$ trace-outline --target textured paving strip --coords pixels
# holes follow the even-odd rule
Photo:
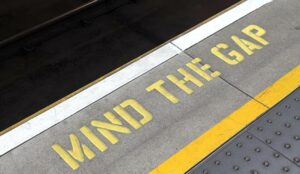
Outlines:
[[[299,165],[300,161],[300,134],[299,136],[300,112],[300,89],[298,89],[267,112],[242,132],[206,159],[193,168],[188,174],[201,174],[220,173],[229,174],[233,173],[246,174],[246,173],[257,174],[261,173],[265,174],[284,173],[295,174],[300,173],[300,169]]]

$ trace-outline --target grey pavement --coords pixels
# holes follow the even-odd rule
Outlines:
[[[266,5],[240,20],[205,40],[204,42],[201,42],[188,49],[186,52],[193,57],[203,57],[203,62],[211,64],[215,68],[221,71],[222,75],[221,77],[231,84],[235,86],[249,95],[254,97],[261,91],[272,84],[272,83],[291,70],[296,66],[300,64],[300,56],[299,52],[300,46],[300,20],[299,15],[300,3],[296,0],[276,0],[271,3]],[[257,42],[243,34],[242,34],[241,30],[251,24],[258,25],[266,30],[267,33],[262,37],[270,43],[259,50],[253,50],[254,54],[250,56],[248,55],[232,41],[231,36],[236,35],[255,43]],[[229,65],[212,54],[210,49],[221,42],[226,43],[231,47],[226,50],[224,54],[233,49],[243,54],[245,60],[235,65]]]
[[[147,173],[235,110],[251,99],[249,96],[254,96],[300,63],[298,51],[300,48],[299,13],[300,2],[296,0],[276,0],[233,24],[164,63],[75,114],[69,118],[15,149],[0,157],[0,174],[65,174],[78,173],[91,174],[95,173],[112,174],[138,174]],[[105,120],[103,113],[109,111],[115,114],[113,108],[128,99],[134,99],[153,115],[153,119],[138,129],[134,129],[126,123],[123,124],[131,130],[132,134],[115,134],[120,141],[115,144],[111,144],[89,123],[93,120]],[[220,42],[228,43],[232,48],[239,49],[230,39],[231,35],[236,34],[244,37],[240,30],[251,24],[256,24],[266,29],[267,33],[264,37],[271,43],[256,52],[251,56],[246,56],[244,61],[236,65],[227,65],[211,54],[210,49]],[[71,149],[69,134],[76,134],[80,142],[85,144],[96,154],[92,160],[85,159],[77,170],[72,170],[51,147],[54,144],[59,144],[65,149]],[[199,78],[205,84],[199,88],[189,81],[186,85],[193,90],[193,94],[187,94],[167,79],[167,75],[172,74],[180,78],[177,68],[183,68],[194,76]],[[184,65],[199,56],[203,59],[203,63],[211,64],[212,70],[219,70],[223,74],[210,81],[206,81]],[[163,95],[155,91],[147,92],[145,88],[159,80],[165,81],[165,88],[180,100],[175,104],[166,99]],[[82,126],[86,126],[106,144],[108,149],[104,152],[100,152],[79,130]],[[127,111],[137,119],[141,116],[131,109]]]
[[[199,88],[191,83],[187,84],[195,92],[191,95],[187,94],[166,79],[167,74],[173,74],[180,77],[176,70],[192,60],[191,58],[184,54],[175,57],[109,95],[86,108],[40,135],[8,153],[0,158],[1,167],[0,171],[6,174],[21,173],[35,174],[46,173],[95,173],[100,171],[105,174],[114,173],[146,173],[165,160],[170,156],[207,130],[209,128],[221,120],[237,108],[250,99],[245,95],[236,89],[232,87],[219,78],[216,78],[211,81],[204,83],[203,87]],[[105,142],[108,146],[107,152],[100,152],[96,149],[80,134],[79,129],[84,125],[90,126],[90,121],[94,119],[100,119],[104,121],[102,114],[107,111],[111,111],[113,107],[117,105],[128,98],[132,98],[140,102],[146,109],[152,113],[153,119],[147,124],[137,130],[132,129],[132,134],[124,135],[117,134],[120,140],[117,144],[113,145]],[[96,153],[96,157],[90,161],[85,160],[75,172],[50,148],[53,144],[58,143],[66,149],[71,149],[70,141],[68,135],[71,133],[75,133],[83,143],[87,144]],[[177,104],[173,104],[157,92],[151,92],[147,93],[146,88],[159,79],[166,81],[165,87],[181,101]],[[97,134],[96,130],[91,128]]]

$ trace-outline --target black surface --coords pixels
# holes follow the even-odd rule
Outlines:
[[[85,4],[90,2],[90,0],[1,0],[0,11],[0,42],[8,39],[22,32],[26,31],[51,19],[62,15]]]
[[[83,11],[71,17],[69,17],[36,33],[4,46],[0,47],[0,130],[2,130],[43,108],[120,66],[140,55],[190,28],[204,20],[237,2],[238,0],[146,0],[131,1],[127,0],[106,1],[107,2]]]

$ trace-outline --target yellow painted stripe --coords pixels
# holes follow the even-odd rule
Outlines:
[[[269,107],[271,107],[278,103],[278,101],[282,100],[284,98],[293,91],[300,86],[300,65],[299,65],[280,79],[281,80],[276,81],[273,85],[269,87],[265,90],[263,91],[254,98],[258,101],[259,101]]]
[[[255,118],[260,115],[268,109],[266,107],[251,99],[250,101],[220,122],[192,142],[169,159],[153,170],[150,174],[183,174],[196,164],[207,156],[224,143],[237,133]]]
[[[250,100],[244,105],[228,116],[223,120],[207,131],[167,160],[149,173],[151,174],[183,174],[214,151],[248,125],[252,122],[271,107],[273,106],[293,91],[300,86],[300,65],[299,65],[256,96],[255,99]],[[256,100],[261,102],[267,106],[265,106],[257,102]]]

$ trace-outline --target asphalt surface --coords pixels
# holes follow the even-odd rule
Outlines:
[[[28,116],[71,93],[85,85],[104,75],[183,32],[235,3],[239,0],[229,0],[225,1],[217,0],[179,0],[175,2],[172,0],[144,0],[132,1],[122,0],[120,1],[108,1],[87,9],[77,14],[55,23],[34,33],[7,45],[1,46],[0,51],[0,130],[3,130]],[[42,21],[65,11],[74,5],[62,9],[54,13],[38,17],[32,23],[20,26],[13,31],[8,25],[1,39],[17,33],[23,29],[28,28]],[[41,13],[37,9],[38,13],[34,12],[32,16],[36,16]],[[6,25],[5,20],[1,20],[1,25]]]

